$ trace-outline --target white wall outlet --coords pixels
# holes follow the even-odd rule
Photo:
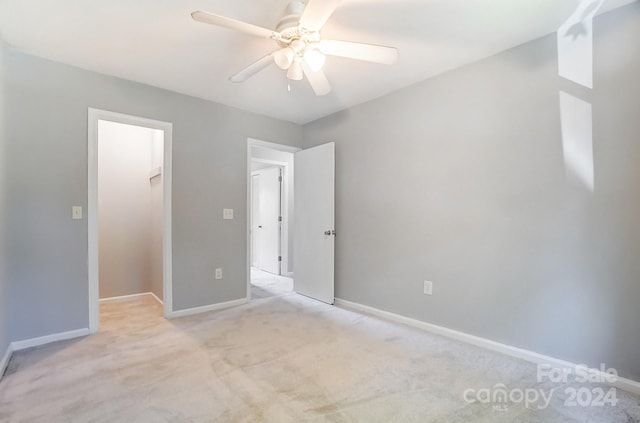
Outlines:
[[[222,279],[222,268],[216,268],[215,271],[215,279],[218,280]]]
[[[72,206],[72,219],[77,220],[82,219],[83,215],[81,206]]]
[[[230,220],[234,218],[234,210],[232,209],[223,209],[223,219],[228,220]]]
[[[433,283],[430,281],[424,281],[424,294],[427,295],[432,295],[432,293]]]

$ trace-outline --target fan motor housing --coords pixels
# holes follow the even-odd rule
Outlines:
[[[310,39],[307,41],[312,41],[319,38],[319,35],[315,35],[304,30],[298,25],[305,8],[305,4],[303,2],[295,1],[290,3],[285,10],[285,15],[279,20],[275,30],[281,35],[282,39],[277,41],[281,47],[286,47],[295,39]]]

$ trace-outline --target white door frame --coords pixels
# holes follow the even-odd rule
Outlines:
[[[284,181],[292,171],[285,162],[274,161],[265,159],[252,159],[252,148],[255,147],[267,148],[284,152],[293,153],[303,150],[301,148],[248,138],[247,143],[247,170],[246,174],[247,188],[247,228],[246,233],[247,241],[246,258],[247,280],[247,291],[246,295],[247,301],[251,301],[251,248],[250,221],[249,217],[251,212],[251,162],[253,161],[283,166],[285,174]],[[285,237],[281,232],[281,246],[286,245],[288,250],[288,230]],[[287,222],[289,226],[293,216],[287,216]],[[283,214],[288,212],[288,207],[284,207]],[[287,202],[291,200],[287,194]],[[287,257],[289,252],[287,251]]]
[[[172,269],[171,192],[172,170],[172,123],[160,121],[93,108],[88,108],[88,206],[87,210],[88,228],[88,298],[89,332],[94,334],[99,328],[99,275],[98,228],[98,121],[102,120],[162,130],[164,134],[163,175],[163,231],[162,235],[163,243],[163,304],[165,317],[170,317],[173,312],[172,301]]]

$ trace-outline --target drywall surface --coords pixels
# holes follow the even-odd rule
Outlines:
[[[152,163],[152,146],[157,130],[101,120],[98,124],[98,197],[99,249],[99,289],[100,299],[149,292],[151,288],[152,214],[152,195],[149,177]],[[157,230],[162,231],[161,225]]]
[[[87,220],[71,220],[71,205],[81,205],[86,212],[88,198],[87,177],[87,108],[91,107],[173,123],[172,233],[173,239],[173,309],[180,310],[239,299],[246,297],[246,165],[247,138],[252,138],[296,146],[301,142],[301,130],[299,126],[191,97],[87,71],[10,50],[5,57],[6,103],[11,105],[5,112],[7,156],[11,158],[6,167],[9,183],[7,194],[8,275],[11,286],[11,339],[23,339],[88,327]],[[222,220],[222,208],[235,209],[235,220]],[[214,281],[215,267],[224,268],[224,280]]]
[[[640,226],[637,219],[640,214],[640,83],[640,3],[598,17],[595,22],[593,91],[559,77],[555,34],[304,126],[304,148],[330,141],[336,141],[336,293],[338,297],[578,363],[613,366],[623,375],[640,381],[640,306]],[[578,99],[580,112],[592,108],[592,138],[584,141],[579,163],[593,172],[593,186],[574,176],[573,153],[563,145],[563,129],[574,127],[571,121],[561,119],[560,106],[561,91]],[[433,281],[433,296],[422,295],[424,280]]]
[[[0,361],[7,350],[11,340],[10,338],[8,300],[9,291],[8,280],[6,273],[7,257],[5,245],[6,241],[6,237],[5,212],[6,208],[5,189],[7,183],[6,174],[6,157],[5,146],[6,142],[4,113],[5,107],[4,78],[4,65],[5,48],[1,35],[0,38]]]

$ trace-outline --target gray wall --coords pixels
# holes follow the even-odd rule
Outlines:
[[[637,219],[640,214],[640,47],[640,3],[597,18],[595,25],[595,89],[591,92],[557,76],[556,37],[552,35],[304,126],[304,148],[330,141],[336,141],[336,296],[342,298],[567,360],[595,366],[602,362],[615,367],[623,375],[640,381],[640,306],[640,226]],[[595,192],[567,177],[563,157],[559,103],[560,88],[593,104]],[[434,281],[433,296],[422,295],[423,280]]]
[[[5,152],[5,128],[4,113],[5,105],[4,82],[4,66],[5,47],[0,34],[0,360],[4,355],[11,340],[9,335],[8,286],[8,281],[5,273],[6,265],[5,234],[6,234],[5,217],[5,211],[6,207],[5,198],[5,192],[6,178],[5,171],[6,167]]]
[[[8,272],[11,292],[12,340],[25,339],[88,326],[87,239],[87,220],[71,220],[71,205],[87,206],[87,107],[94,107],[173,123],[173,222],[173,291],[174,311],[246,297],[246,165],[247,137],[292,145],[300,144],[302,136],[299,126],[167,91],[90,72],[9,50],[5,60],[7,110],[5,114],[8,164],[5,168],[10,182],[6,206],[9,248]],[[235,208],[235,220],[222,220],[222,208]],[[215,267],[224,268],[224,280],[214,282]]]

